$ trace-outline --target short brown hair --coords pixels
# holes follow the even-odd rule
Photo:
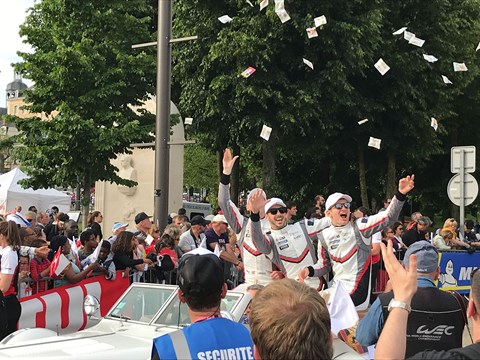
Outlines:
[[[331,359],[333,355],[333,349],[330,332],[331,331],[330,318],[325,302],[316,290],[291,279],[284,279],[273,282],[258,292],[253,301],[249,321],[253,341],[262,359]]]

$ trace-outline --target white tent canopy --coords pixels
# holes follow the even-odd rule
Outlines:
[[[53,189],[43,189],[33,190],[32,188],[24,189],[18,182],[18,181],[29,177],[18,168],[16,168],[7,173],[0,175],[0,209],[3,213],[11,211],[18,205],[22,206],[22,212],[26,212],[28,208],[33,205],[40,211],[44,211],[54,206],[57,206],[61,212],[69,212],[71,200],[70,196],[60,191]]]

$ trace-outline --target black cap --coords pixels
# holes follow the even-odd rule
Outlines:
[[[224,282],[223,268],[218,257],[213,254],[198,255],[200,254],[191,255],[187,253],[180,259],[177,271],[177,283],[185,296],[196,297],[202,297],[211,295],[220,292],[223,286]]]
[[[199,215],[195,215],[191,220],[190,222],[192,226],[195,225],[200,225],[205,226],[207,225],[207,221],[202,217],[204,216]]]
[[[152,217],[153,216],[148,216],[145,212],[141,212],[136,215],[134,220],[135,222],[135,224],[137,224],[144,220]]]

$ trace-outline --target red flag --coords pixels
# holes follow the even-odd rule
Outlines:
[[[50,267],[50,271],[49,276],[52,277],[55,275],[55,272],[59,264],[60,256],[62,252],[62,247],[59,247],[51,263]]]

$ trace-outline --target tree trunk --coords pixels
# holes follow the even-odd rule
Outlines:
[[[82,201],[82,222],[83,228],[86,228],[90,211],[90,197],[91,193],[90,189],[91,185],[91,171],[90,169],[86,170],[86,171],[84,175],[83,186],[83,197],[81,201]]]
[[[388,160],[387,165],[387,170],[386,193],[386,197],[392,197],[396,192],[397,187],[396,172],[396,155],[393,150],[389,150],[387,156]]]
[[[79,179],[76,187],[75,190],[75,209],[76,211],[80,211],[81,209],[81,184]]]
[[[218,150],[217,152],[217,156],[218,174],[218,182],[220,182],[222,171],[223,173],[223,150]]]
[[[240,166],[240,157],[236,162],[232,170],[231,176],[230,179],[230,197],[234,203],[238,206],[239,192],[239,178],[240,170],[239,172]],[[240,155],[240,147],[236,144],[232,146],[233,154],[233,156]]]
[[[358,155],[359,173],[359,177],[360,191],[362,206],[369,208],[368,197],[366,180],[365,159],[363,148],[362,144],[359,141],[358,146]]]
[[[275,193],[276,183],[276,179],[275,175],[276,169],[277,137],[277,128],[273,127],[269,140],[265,142],[263,149],[262,181],[262,188],[266,191],[267,195],[271,197]]]

